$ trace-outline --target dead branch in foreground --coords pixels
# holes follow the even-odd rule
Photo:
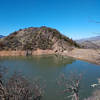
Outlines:
[[[59,85],[64,87],[64,88],[63,92],[67,94],[71,93],[70,94],[68,97],[68,98],[72,98],[72,100],[79,100],[79,95],[80,85],[81,75],[77,75],[73,73],[72,72],[69,78],[67,77],[63,74],[62,74],[58,80],[58,82],[57,82]],[[67,99],[66,98],[66,100],[67,100]]]
[[[43,90],[44,88],[40,84],[39,82],[38,84],[38,80],[36,80],[31,84],[27,79],[20,75],[15,73],[6,83],[3,83],[1,79],[0,82],[0,100],[41,100],[41,99],[43,96]]]

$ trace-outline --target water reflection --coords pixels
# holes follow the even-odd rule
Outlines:
[[[61,98],[64,98],[58,94],[58,88],[56,84],[56,79],[59,75],[66,67],[67,66],[70,64],[72,64],[75,60],[71,58],[67,57],[60,56],[54,55],[43,55],[41,56],[37,56],[21,57],[1,57],[0,60],[0,64],[4,66],[7,66],[9,70],[7,75],[8,79],[15,71],[20,72],[26,77],[30,80],[32,80],[37,77],[39,77],[43,79],[44,80],[46,80],[47,87],[46,94],[43,100],[61,100]]]
[[[14,62],[12,61],[23,61],[27,62],[31,64],[34,63],[38,65],[38,66],[45,67],[57,67],[66,66],[67,64],[71,64],[76,60],[70,57],[65,56],[67,57],[63,56],[57,55],[42,55],[40,56],[35,56],[21,57],[23,56],[17,57],[0,57],[0,62],[10,61]]]
[[[98,79],[96,78],[100,78],[100,67],[96,65],[88,63],[83,61],[75,60],[69,57],[65,57],[56,55],[41,55],[43,56],[38,56],[20,57],[0,57],[0,64],[4,66],[8,67],[9,70],[7,74],[7,77],[11,76],[15,71],[22,72],[22,74],[29,78],[31,80],[32,80],[36,77],[40,77],[44,80],[46,80],[47,87],[46,94],[43,100],[63,100],[63,98],[62,94],[58,93],[59,91],[58,87],[56,83],[56,80],[61,73],[66,73],[66,75],[69,75],[69,72],[74,71],[76,71],[80,73],[86,72],[85,73],[82,79],[82,84],[84,84],[80,86],[82,86],[82,91],[80,91],[82,95],[81,94],[81,98],[91,95],[91,91],[92,91],[90,87],[89,87],[91,83],[96,83],[94,82]]]

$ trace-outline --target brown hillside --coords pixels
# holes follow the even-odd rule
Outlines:
[[[60,51],[63,52],[65,50],[69,50],[74,47],[79,47],[76,42],[71,39],[70,39],[67,37],[66,37],[60,33],[60,32],[55,29],[49,28],[44,26],[39,28],[35,27],[37,28],[32,27],[24,29],[19,29],[21,30],[12,33],[8,36],[0,39],[0,50],[28,50],[26,49],[31,50],[35,50],[39,49],[46,50],[46,49],[53,50],[56,52]]]

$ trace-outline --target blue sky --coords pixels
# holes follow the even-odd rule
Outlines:
[[[7,35],[16,30],[29,27],[35,27],[46,26],[58,29],[61,33],[74,39],[78,39],[83,38],[95,36],[99,35],[100,31],[100,22],[99,24],[100,18],[100,0],[0,0],[0,34],[5,35]]]

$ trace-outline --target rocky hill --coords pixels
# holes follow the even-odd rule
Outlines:
[[[63,35],[58,31],[55,29],[54,29],[47,27],[44,26],[39,28],[37,27],[32,27],[24,29],[20,29],[19,31],[16,31],[10,34],[10,35],[0,39],[0,50],[35,50],[40,49],[44,50],[48,49],[53,50],[56,52],[60,51],[63,52],[65,50],[69,50],[73,48],[74,47],[79,47],[76,42]]]

